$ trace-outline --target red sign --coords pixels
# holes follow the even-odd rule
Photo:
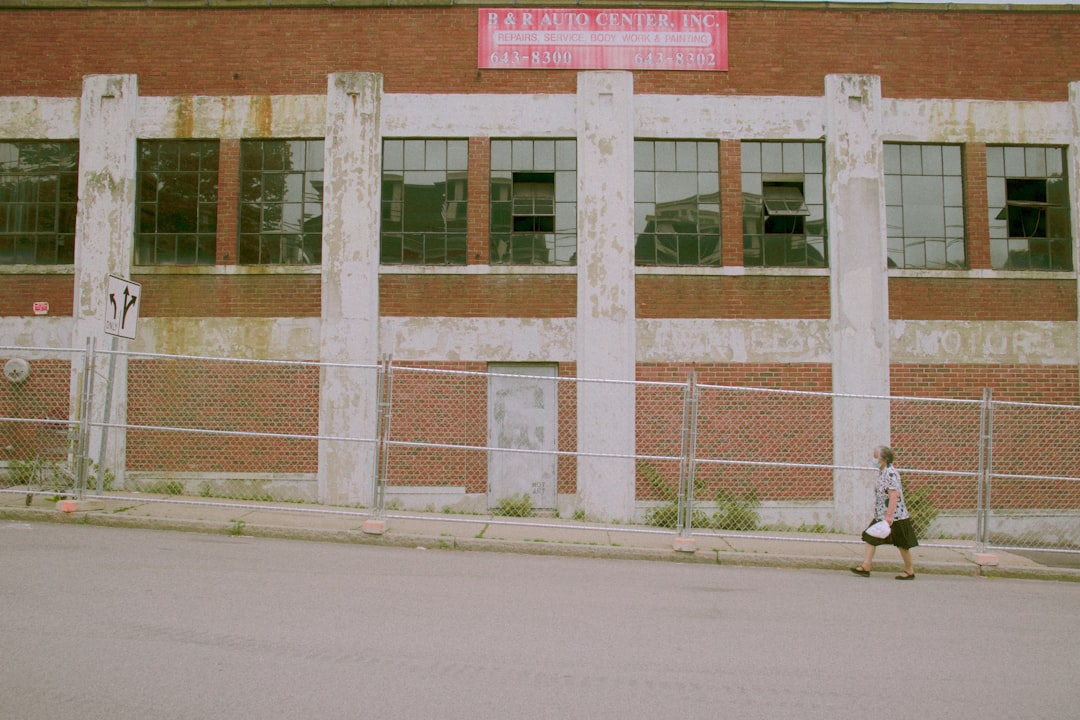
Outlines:
[[[526,9],[507,7],[479,9],[478,30],[478,67],[497,69],[603,69],[723,71],[728,70],[727,15],[726,11],[637,9]]]
[[[44,315],[48,314],[49,310],[49,302],[44,302],[38,301],[33,303],[33,311],[35,315]]]

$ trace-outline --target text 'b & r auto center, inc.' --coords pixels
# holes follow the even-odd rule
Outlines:
[[[478,67],[497,69],[606,69],[724,71],[728,69],[727,32],[727,13],[723,11],[621,9],[546,9],[480,8],[478,27]]]

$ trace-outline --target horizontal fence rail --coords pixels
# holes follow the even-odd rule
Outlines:
[[[871,484],[877,469],[839,464],[834,459],[834,416],[844,403],[858,402],[887,417],[908,504],[922,543],[1080,552],[1080,407],[970,399],[848,396],[824,392],[715,384],[693,371],[685,379],[620,381],[574,378],[564,365],[460,363],[354,364],[184,356],[97,349],[0,346],[0,365],[20,357],[30,373],[0,380],[0,492],[41,496],[135,497],[156,502],[269,504],[288,510],[396,517],[411,511],[435,512],[454,522],[542,523],[546,517],[593,522],[582,502],[581,463],[599,458],[626,463],[633,494],[634,518],[620,530],[715,535],[798,536],[820,541],[843,535],[833,527],[836,473],[853,470]],[[579,401],[597,390],[633,400],[633,446],[622,453],[580,449]],[[349,487],[347,493],[327,491],[335,482]],[[356,403],[340,401],[350,392]]]

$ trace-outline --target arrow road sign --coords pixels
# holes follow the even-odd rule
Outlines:
[[[105,312],[105,333],[129,339],[135,339],[141,293],[141,285],[137,283],[115,276],[110,275],[108,279],[108,287]]]

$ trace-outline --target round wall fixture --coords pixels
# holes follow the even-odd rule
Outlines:
[[[12,358],[7,361],[4,366],[4,377],[9,381],[13,383],[20,383],[26,380],[30,373],[30,365],[25,359],[19,358]]]

